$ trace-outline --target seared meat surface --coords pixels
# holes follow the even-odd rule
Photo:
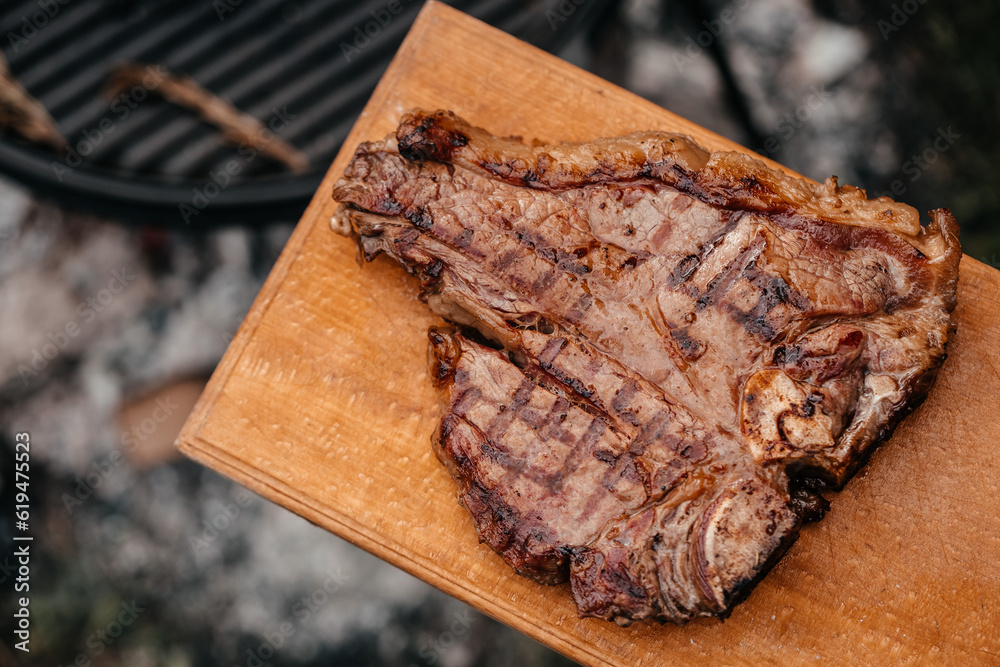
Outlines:
[[[578,144],[526,145],[516,138],[497,138],[447,112],[405,114],[394,138],[361,145],[336,188],[336,230],[355,237],[365,260],[384,252],[420,279],[426,303],[453,325],[430,331],[432,377],[441,390],[444,414],[433,445],[458,484],[460,500],[472,517],[480,537],[521,574],[550,585],[569,579],[580,613],[625,624],[646,618],[681,623],[698,616],[725,615],[796,536],[802,521],[819,518],[825,505],[816,482],[839,488],[876,443],[925,396],[946,353],[961,253],[951,212],[937,209],[923,228],[914,209],[829,180],[821,185],[789,177],[739,153],[709,153],[683,135],[648,132]]]

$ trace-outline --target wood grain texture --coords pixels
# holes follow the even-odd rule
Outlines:
[[[491,131],[553,141],[588,139],[646,129],[681,131],[712,149],[740,149],[736,144],[442,5],[427,5],[346,142],[180,436],[179,447],[190,456],[584,664],[879,664],[996,662],[1000,653],[1000,526],[996,501],[1000,486],[1000,273],[968,257],[962,262],[956,337],[941,375],[927,402],[905,421],[856,478],[832,498],[832,509],[821,523],[808,526],[778,565],[726,622],[703,620],[682,628],[643,623],[627,628],[592,619],[579,620],[567,586],[545,587],[518,576],[485,546],[478,544],[471,520],[455,501],[456,486],[432,454],[429,440],[440,413],[426,368],[426,328],[438,320],[417,300],[417,283],[387,259],[359,268],[353,243],[330,232],[331,188],[358,142],[386,136],[409,107],[446,108]]]

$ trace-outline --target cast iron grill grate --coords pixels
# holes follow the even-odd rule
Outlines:
[[[13,74],[53,117],[72,148],[61,158],[45,147],[29,145],[8,132],[0,141],[0,170],[62,203],[137,221],[176,224],[246,223],[298,218],[420,9],[420,0],[318,0],[294,3],[271,0],[27,0],[4,3],[0,16],[5,54]],[[296,175],[266,157],[249,155],[221,139],[220,131],[189,111],[142,91],[111,99],[105,93],[107,77],[116,64],[129,61],[162,64],[172,72],[188,75],[205,88],[266,124],[274,118],[281,139],[301,150],[311,162],[308,173]],[[449,4],[547,50],[556,50],[611,3],[606,0],[453,0]],[[240,158],[242,171],[194,216],[182,216],[180,205],[191,202],[197,189],[235,157]]]

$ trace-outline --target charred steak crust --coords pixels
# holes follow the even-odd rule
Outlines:
[[[446,111],[406,113],[394,137],[360,145],[333,195],[341,204],[333,228],[356,239],[365,260],[385,252],[420,279],[425,302],[454,326],[430,330],[431,377],[441,392],[444,415],[433,441],[438,456],[458,483],[460,500],[472,517],[480,537],[520,574],[550,585],[568,580],[580,613],[626,624],[644,619],[682,623],[699,616],[725,616],[796,537],[802,521],[820,519],[827,505],[819,490],[843,485],[870,450],[926,395],[946,354],[961,254],[955,221],[948,210],[934,210],[926,227],[911,207],[827,180],[823,185],[793,178],[739,152],[710,153],[683,135],[651,131],[575,144],[526,145],[517,138],[498,138]]]

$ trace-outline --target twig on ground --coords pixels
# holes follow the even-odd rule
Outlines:
[[[23,86],[11,73],[5,58],[0,53],[0,127],[11,129],[30,142],[47,145],[61,153],[67,148],[67,142],[52,117],[41,103],[29,94]]]

